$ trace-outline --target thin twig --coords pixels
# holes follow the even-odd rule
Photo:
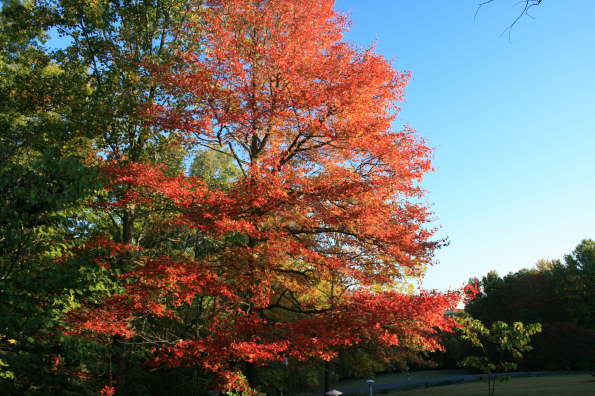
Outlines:
[[[511,34],[512,30],[517,23],[523,16],[527,16],[533,18],[529,13],[530,9],[541,4],[543,0],[521,0],[514,5],[523,4],[523,8],[514,20],[499,36],[500,37],[508,31],[508,38],[510,42]],[[496,0],[486,0],[478,5],[474,15],[474,20],[475,20],[481,8],[486,5],[494,2]]]

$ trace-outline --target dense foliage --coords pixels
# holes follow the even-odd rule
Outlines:
[[[378,353],[387,361],[418,357],[420,351],[439,349],[437,330],[451,331],[454,322],[443,314],[460,300],[462,293],[408,292],[407,281],[420,275],[440,243],[433,240],[419,182],[430,167],[430,151],[412,129],[392,130],[408,78],[371,49],[357,49],[342,40],[349,21],[333,10],[333,1],[173,0],[114,0],[3,1],[0,30],[0,202],[0,382],[7,394],[113,394],[199,394],[209,389],[240,390],[280,387],[277,373],[312,367],[329,368],[323,361],[359,359]]]
[[[156,84],[144,64],[171,61],[179,44],[173,33],[187,18],[187,1],[128,1],[3,1],[0,28],[0,104],[0,200],[0,273],[1,340],[2,392],[10,394],[92,394],[105,383],[111,372],[110,355],[126,353],[130,348],[111,343],[97,343],[66,336],[63,330],[65,313],[79,306],[81,300],[95,301],[118,290],[118,279],[77,253],[85,243],[98,234],[107,234],[116,240],[130,239],[135,214],[133,209],[122,211],[100,209],[97,203],[109,198],[101,163],[106,158],[145,158],[171,164],[181,163],[180,151],[171,147],[168,138],[146,126],[138,111],[140,104],[159,93]],[[126,359],[133,366],[135,359]]]
[[[542,333],[535,336],[534,350],[528,354],[522,364],[527,368],[540,369],[586,369],[595,367],[595,286],[595,242],[591,240],[583,240],[571,254],[565,256],[564,260],[540,261],[535,269],[524,270],[501,277],[492,271],[481,279],[481,292],[476,299],[467,304],[465,310],[474,317],[488,324],[498,321],[512,322],[541,323],[543,328]]]

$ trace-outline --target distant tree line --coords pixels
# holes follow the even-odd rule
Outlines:
[[[595,368],[595,240],[584,240],[573,251],[561,260],[540,260],[534,269],[524,269],[501,277],[493,270],[480,280],[474,279],[480,285],[480,294],[465,306],[465,311],[475,318],[488,325],[498,321],[510,323],[518,321],[525,323],[542,323],[542,332],[534,336],[533,350],[526,354],[520,365],[520,369],[543,370],[582,370]],[[449,336],[446,342],[448,352],[439,358],[440,363],[446,366],[452,366],[468,353],[467,346]]]

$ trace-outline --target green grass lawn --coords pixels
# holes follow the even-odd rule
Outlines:
[[[571,375],[538,377],[514,378],[505,382],[496,382],[495,396],[578,396],[595,395],[595,377],[587,374],[580,375]],[[487,395],[487,382],[481,381],[473,383],[432,387],[407,391],[383,393],[382,395],[393,396],[476,396]]]

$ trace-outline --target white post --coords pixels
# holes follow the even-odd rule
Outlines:
[[[372,379],[368,379],[367,381],[369,388],[369,396],[373,396],[373,385],[375,381]]]

